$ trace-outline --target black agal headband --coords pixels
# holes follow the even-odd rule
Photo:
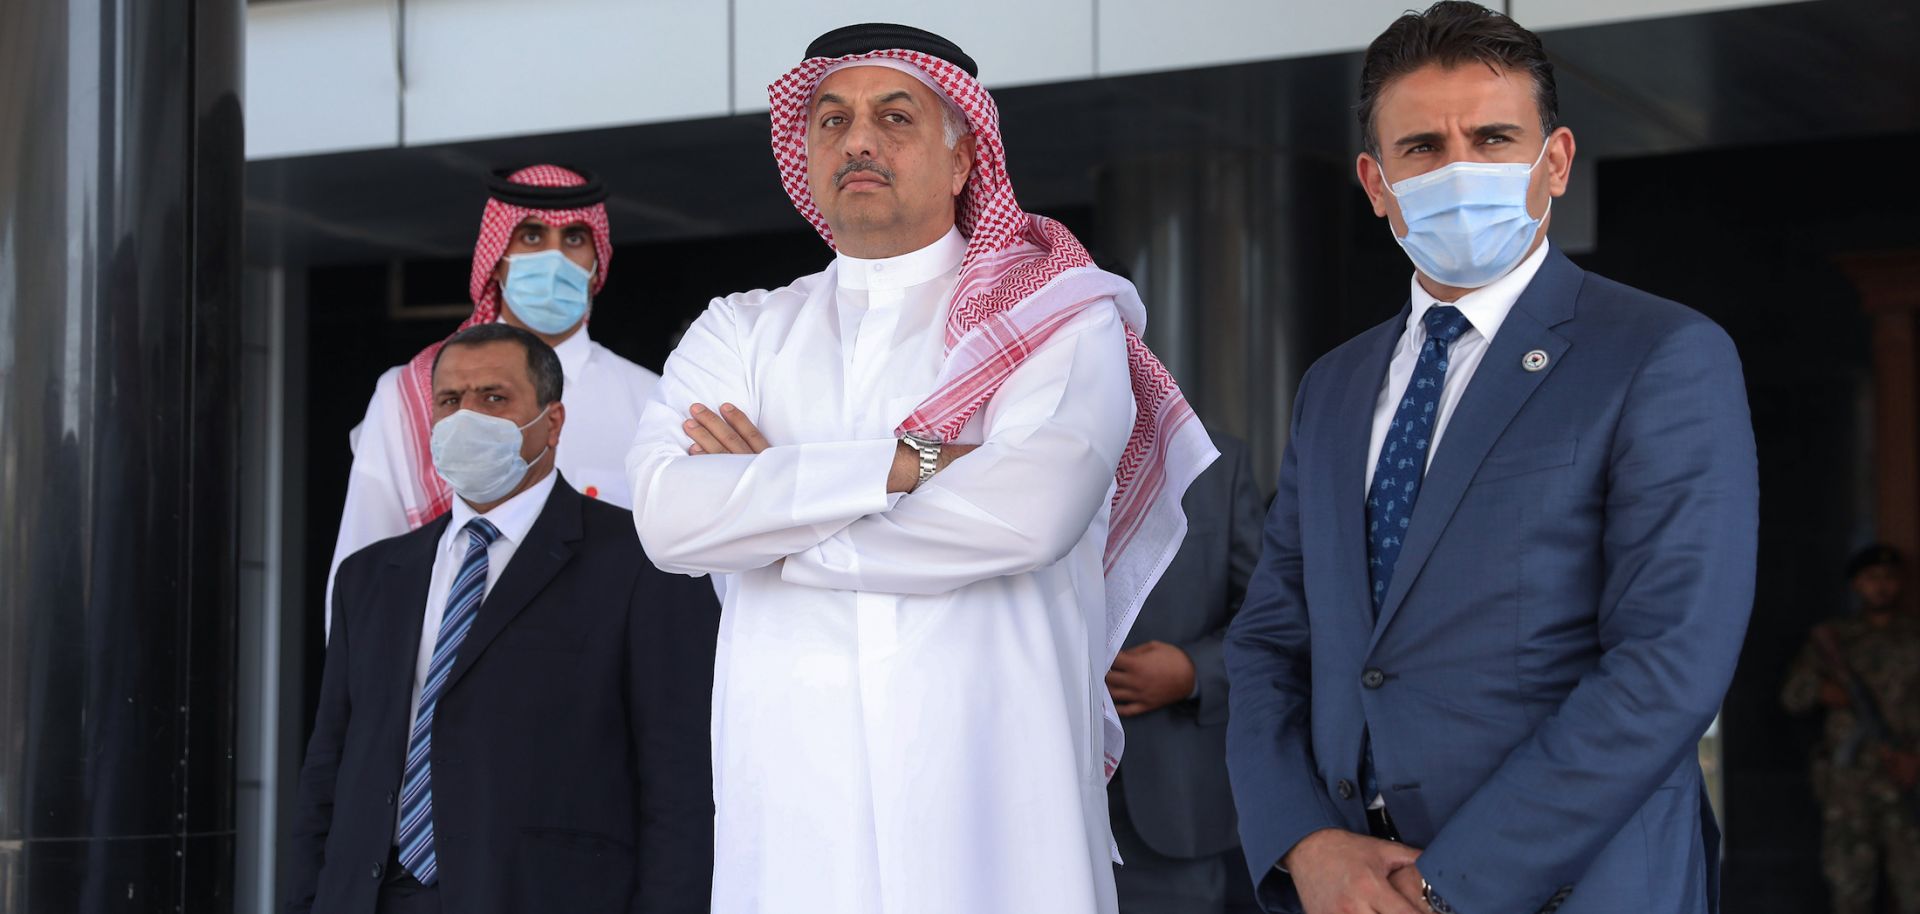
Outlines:
[[[584,178],[584,183],[575,186],[555,187],[534,186],[510,181],[509,176],[518,172],[518,168],[496,169],[489,174],[487,181],[489,195],[504,203],[527,208],[553,210],[582,208],[605,201],[609,195],[602,180],[588,171],[570,166],[562,166]]]
[[[927,54],[958,66],[971,76],[978,78],[978,67],[974,60],[951,41],[936,34],[909,26],[884,23],[864,23],[837,28],[816,38],[805,50],[805,59],[821,57],[836,58],[882,50],[899,49]]]

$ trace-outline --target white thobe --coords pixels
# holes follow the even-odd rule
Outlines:
[[[554,349],[563,367],[563,404],[568,415],[554,461],[568,483],[581,493],[624,508],[632,504],[624,461],[642,410],[660,377],[592,341],[585,327]],[[353,459],[343,511],[327,586],[326,623],[330,631],[333,579],[341,561],[372,543],[410,531],[401,491],[414,471],[405,433],[405,408],[396,379],[406,365],[388,369],[378,380],[363,421],[348,436]]]
[[[786,288],[718,298],[684,336],[643,416],[629,463],[641,540],[658,566],[677,573],[731,573],[718,640],[713,729],[717,815],[713,910],[719,914],[981,914],[1078,914],[1115,910],[1101,732],[1106,612],[1102,564],[1114,470],[1129,435],[1134,409],[1122,322],[1114,307],[1091,307],[1030,356],[957,438],[980,446],[904,497],[885,492],[898,423],[931,392],[943,358],[946,310],[966,243],[956,231],[927,249],[878,262],[847,258]],[[682,423],[694,403],[739,405],[775,445],[757,455],[689,455]]]

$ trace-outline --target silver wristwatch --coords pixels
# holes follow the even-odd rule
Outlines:
[[[937,472],[942,442],[909,434],[901,437],[900,441],[915,451],[919,455],[918,473],[915,485],[923,484]]]

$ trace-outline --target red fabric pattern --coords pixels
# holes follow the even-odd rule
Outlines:
[[[515,228],[530,218],[557,229],[578,222],[590,227],[596,254],[596,268],[589,292],[596,296],[606,281],[612,252],[607,212],[604,203],[574,209],[552,210],[523,207],[489,198],[485,207],[470,274],[470,296],[475,308],[454,332],[500,319],[500,289],[492,273],[511,243]],[[450,508],[452,492],[433,468],[430,449],[432,418],[431,369],[444,340],[428,346],[410,360],[398,376],[407,450],[413,474],[409,491],[404,492],[409,528],[419,528]],[[512,183],[541,187],[573,187],[587,183],[581,175],[562,167],[542,164],[519,169],[507,178]]]
[[[844,62],[880,58],[903,61],[924,71],[968,119],[975,141],[975,164],[957,203],[956,223],[969,241],[945,332],[949,361],[942,385],[903,422],[898,431],[948,442],[987,401],[1026,358],[1085,308],[1114,301],[1111,293],[1098,294],[1099,281],[1075,285],[1077,300],[1040,301],[1064,274],[1093,266],[1086,249],[1063,225],[1020,209],[1010,184],[995,102],[976,79],[946,60],[915,51],[889,49],[837,58],[810,58],[769,86],[772,145],[782,184],[799,212],[831,246],[833,233],[811,195],[807,172],[807,123],[813,96],[828,70]],[[1153,511],[1178,510],[1179,491],[1164,499],[1171,481],[1182,491],[1211,457],[1195,462],[1197,453],[1213,451],[1209,442],[1188,440],[1180,450],[1178,473],[1170,480],[1170,444],[1181,432],[1198,432],[1192,411],[1169,373],[1142,341],[1131,320],[1125,333],[1138,419],[1118,466],[1105,557],[1109,588],[1109,661],[1171,552],[1164,541],[1152,543],[1153,556],[1135,555],[1122,575],[1115,576]],[[1110,778],[1120,756],[1121,730],[1108,702],[1106,773]],[[1123,280],[1100,273],[1113,286],[1133,294]],[[1021,313],[1028,302],[1040,313]],[[1172,525],[1184,531],[1183,515]]]

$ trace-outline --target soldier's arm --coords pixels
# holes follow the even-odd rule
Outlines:
[[[1810,639],[1793,662],[1781,693],[1781,705],[1791,714],[1805,714],[1817,708],[1820,704],[1821,685],[1826,678],[1817,648]]]

